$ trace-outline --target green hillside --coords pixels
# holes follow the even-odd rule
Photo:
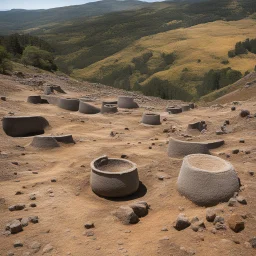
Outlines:
[[[4,11],[0,12],[0,34],[4,35],[18,32],[22,30],[33,28],[46,25],[51,25],[74,19],[97,16],[112,12],[128,10],[134,10],[148,5],[147,3],[135,0],[127,0],[123,1],[113,0],[103,0],[82,5],[78,5],[51,9],[45,10],[26,10],[14,9],[10,11]]]
[[[129,90],[141,90],[144,94],[158,96],[165,98],[191,100],[227,85],[233,83],[247,72],[253,70],[256,63],[255,54],[251,52],[229,58],[227,53],[233,50],[237,42],[243,41],[247,38],[255,39],[256,23],[255,17],[256,9],[255,0],[210,0],[208,1],[171,1],[152,3],[134,10],[129,10],[90,17],[82,17],[61,22],[52,23],[42,22],[40,26],[35,23],[34,27],[29,27],[23,31],[41,37],[54,48],[56,56],[56,62],[60,70],[78,78]],[[203,89],[209,82],[214,85],[206,90]],[[216,87],[213,79],[220,76]]]

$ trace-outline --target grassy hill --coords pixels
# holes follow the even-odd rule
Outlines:
[[[204,75],[211,69],[221,69],[230,67],[241,72],[252,71],[256,63],[255,54],[249,53],[232,58],[228,58],[228,51],[233,49],[237,41],[243,41],[247,38],[255,38],[256,24],[255,16],[256,10],[255,0],[211,0],[206,1],[173,1],[159,2],[142,6],[138,4],[137,9],[111,13],[92,17],[84,17],[56,23],[43,21],[39,24],[29,25],[24,31],[41,37],[49,43],[55,49],[56,61],[61,70],[78,78],[129,90],[142,90],[145,94],[157,96],[164,98],[173,98],[187,100],[198,99],[196,87],[203,83]],[[108,2],[114,0],[106,0],[104,4]],[[0,28],[2,20],[0,15]]]
[[[104,0],[81,5],[77,5],[65,7],[49,9],[47,10],[30,10],[14,9],[10,11],[0,11],[0,34],[3,35],[9,34],[21,31],[28,29],[42,26],[46,25],[54,25],[54,24],[81,18],[97,16],[112,12],[128,10],[134,10],[148,5],[148,3],[140,1],[134,0],[127,0],[123,1],[113,0]]]
[[[132,85],[139,81],[143,87],[156,77],[163,81],[167,80],[171,84],[173,84],[185,89],[190,94],[192,99],[196,97],[196,86],[201,83],[205,73],[211,69],[230,67],[243,73],[247,71],[253,71],[256,62],[256,58],[255,54],[249,54],[229,59],[229,64],[222,64],[223,61],[228,60],[227,52],[234,47],[236,42],[255,35],[256,27],[256,20],[248,19],[237,21],[219,21],[198,25],[188,28],[182,28],[151,36],[145,37],[137,41],[130,46],[114,55],[87,67],[83,69],[74,70],[74,76],[87,80],[98,81],[105,81],[108,77],[112,77],[114,72],[120,71],[121,74],[130,65],[132,72],[126,75]],[[132,61],[135,57],[139,57],[148,52],[152,53],[152,57],[145,63],[148,70],[146,74],[141,74]],[[162,56],[163,53],[169,54],[175,52],[175,59],[173,63],[169,65],[166,64]],[[161,65],[163,70],[157,71]],[[148,76],[151,72],[153,74]]]

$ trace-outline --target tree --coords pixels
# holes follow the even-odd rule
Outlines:
[[[22,62],[26,67],[26,65],[30,65],[49,71],[56,71],[57,69],[57,67],[55,63],[54,64],[54,59],[53,54],[47,51],[39,49],[38,47],[32,46],[27,46],[23,52],[22,58]]]
[[[0,45],[0,73],[4,74],[8,71],[12,70],[12,66],[10,61],[9,60],[9,56],[6,50],[3,46]]]

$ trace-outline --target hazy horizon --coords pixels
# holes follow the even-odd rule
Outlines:
[[[0,7],[0,11],[5,11],[13,9],[25,9],[29,10],[44,9],[48,9],[52,8],[68,6],[73,5],[79,5],[91,2],[96,2],[102,0],[45,0],[42,2],[31,0],[24,1],[14,0],[2,0],[1,6]],[[163,0],[141,0],[139,1],[150,2],[154,2],[165,1]]]

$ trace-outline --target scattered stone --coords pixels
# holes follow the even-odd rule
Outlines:
[[[229,120],[225,120],[224,124],[229,125],[230,125],[230,121]]]
[[[228,202],[228,206],[233,207],[235,206],[237,202],[236,198],[230,198]]]
[[[38,216],[30,216],[29,219],[30,222],[34,224],[35,224],[39,222],[39,220]]]
[[[241,196],[237,196],[236,199],[240,204],[247,205],[247,202],[245,198]]]
[[[131,224],[135,224],[139,222],[139,218],[138,217],[134,212],[132,208],[128,206],[121,206],[112,214],[116,217],[124,224],[126,225]]]
[[[232,111],[235,111],[236,109],[235,105],[234,107],[233,105],[231,108]]]
[[[234,214],[229,217],[228,222],[230,229],[231,229],[235,232],[237,233],[241,231],[245,228],[244,222],[241,216],[236,214]]]
[[[163,133],[169,133],[170,131],[170,129],[166,128],[164,130],[163,128]]]
[[[220,223],[224,223],[224,218],[220,216],[216,216],[213,222],[213,224]]]
[[[254,176],[254,171],[250,171],[252,170],[248,171],[248,172],[250,176]]]
[[[12,222],[6,225],[6,230],[11,232],[11,234],[15,234],[20,232],[24,230],[23,229],[20,221],[18,220],[13,220]]]
[[[15,204],[17,205],[13,205],[9,207],[9,210],[12,211],[19,211],[24,209],[25,207],[25,205],[23,204]]]
[[[244,139],[240,139],[239,142],[240,143],[245,143],[245,140]]]
[[[110,137],[115,137],[116,133],[112,131],[110,133]]]
[[[21,191],[18,191],[14,194],[16,195],[20,195],[25,194]]]
[[[239,153],[239,149],[234,149],[233,151],[232,149],[232,154],[238,154]]]
[[[198,220],[198,221],[193,222],[191,226],[192,230],[196,232],[200,231],[198,232],[200,232],[204,230],[206,228],[204,222],[202,220]]]
[[[225,133],[221,130],[217,130],[219,131],[216,131],[216,135],[223,135]]]
[[[34,208],[38,206],[34,203],[32,203],[31,202],[30,207]]]
[[[2,101],[6,101],[6,97],[4,96],[0,96],[0,98]]]
[[[28,226],[29,222],[29,218],[23,218],[22,217],[21,222],[22,227]]]
[[[256,237],[253,237],[253,238],[249,240],[250,245],[251,243],[252,248],[256,248]]]
[[[15,241],[13,245],[15,248],[19,247],[23,247],[23,243],[19,240]]]
[[[148,208],[145,204],[139,203],[135,203],[128,206],[131,207],[136,215],[139,217],[145,217],[148,213]]]
[[[7,251],[7,256],[14,256],[15,254],[13,252],[9,251],[8,253]]]
[[[216,210],[212,208],[207,208],[206,213],[206,220],[209,222],[213,222],[215,220],[216,216]]]
[[[218,223],[215,224],[215,230],[226,230],[227,228],[225,224],[223,223],[218,222]]]
[[[33,242],[30,246],[29,245],[30,249],[31,249],[35,252],[33,253],[37,253],[41,248],[41,244],[38,242],[37,241]]]
[[[87,229],[90,229],[95,227],[93,222],[88,222],[83,226]]]
[[[94,232],[92,231],[87,231],[83,233],[85,234],[84,235],[88,237],[94,236]]]
[[[246,154],[250,154],[252,152],[250,150],[246,150],[245,153]]]
[[[50,243],[48,244],[45,246],[44,245],[43,251],[43,255],[45,253],[49,253],[50,252],[54,249],[52,245]]]
[[[18,162],[12,162],[12,164],[18,166],[19,165]]]
[[[164,227],[160,230],[163,231],[168,231],[168,228]]]
[[[188,216],[187,218],[184,214],[180,213],[177,218],[176,222],[174,224],[174,228],[179,231],[183,230],[190,226],[191,224],[188,218]]]
[[[240,115],[240,116],[244,118],[245,117],[249,115],[250,115],[250,111],[246,110],[241,110]]]
[[[127,159],[128,157],[128,156],[124,154],[122,155],[121,156],[122,159]]]
[[[56,183],[58,181],[56,180],[58,179],[55,178],[51,179],[52,184],[53,183]]]
[[[31,194],[30,196],[30,200],[36,200],[36,195],[35,194]]]

